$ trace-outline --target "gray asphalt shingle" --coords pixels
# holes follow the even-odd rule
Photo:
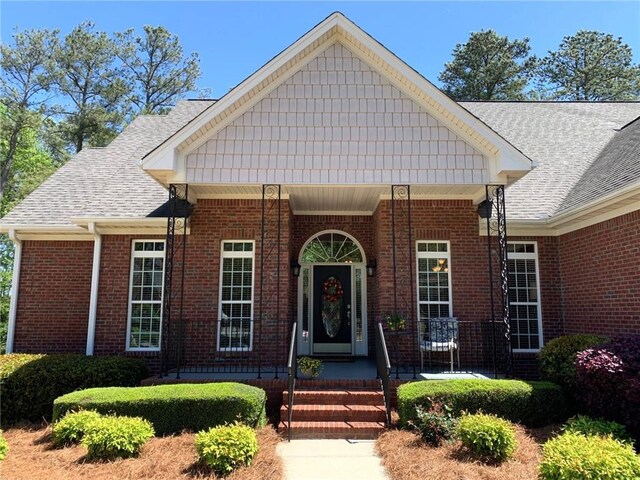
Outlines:
[[[507,213],[510,218],[525,219],[544,219],[593,199],[640,179],[640,120],[619,132],[620,128],[640,116],[640,102],[607,103],[461,102],[463,106],[529,157],[537,161],[538,167],[507,189]],[[107,147],[82,150],[0,221],[4,224],[71,225],[70,219],[76,217],[110,217],[139,218],[147,215],[167,200],[167,190],[139,167],[141,159],[152,150],[208,107],[213,101],[182,101],[166,116],[139,116]]]

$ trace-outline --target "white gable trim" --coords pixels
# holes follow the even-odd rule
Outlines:
[[[505,183],[507,174],[522,175],[532,168],[532,161],[475,116],[445,95],[432,84],[341,14],[334,13],[265,65],[145,157],[143,161],[143,168],[159,178],[169,170],[175,174],[167,176],[166,181],[177,182],[184,181],[184,156],[202,144],[214,133],[228,124],[260,100],[312,59],[324,48],[338,41],[390,81],[450,129],[490,158],[491,181]]]

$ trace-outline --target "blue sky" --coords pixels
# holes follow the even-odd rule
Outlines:
[[[84,20],[93,20],[100,29],[110,32],[119,31],[132,27],[140,31],[144,24],[163,25],[179,36],[186,52],[197,51],[200,55],[203,75],[198,84],[199,88],[211,88],[214,98],[222,95],[334,11],[340,11],[434,83],[456,44],[466,41],[470,32],[490,28],[512,38],[530,37],[533,53],[542,56],[549,50],[556,49],[563,37],[582,29],[591,29],[614,34],[632,47],[636,64],[640,61],[640,1],[536,2],[437,2],[433,1],[415,2],[219,2],[209,1],[187,2],[168,1],[122,2],[96,1],[91,2],[15,1],[3,0],[0,4],[0,25],[2,42],[9,42],[13,29],[57,28],[65,33]]]

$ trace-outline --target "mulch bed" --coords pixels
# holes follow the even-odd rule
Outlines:
[[[185,478],[203,478],[214,479],[218,477],[196,463],[196,454],[194,444],[194,434],[188,433],[167,437],[151,439],[143,448],[138,458],[124,459],[107,462],[90,462],[85,459],[86,449],[80,445],[61,449],[51,448],[50,437],[50,430],[48,426],[27,425],[17,428],[8,429],[4,433],[10,449],[6,459],[0,465],[0,478],[10,480],[81,480],[144,479],[165,480]],[[276,451],[276,446],[281,440],[271,426],[257,431],[260,450],[251,466],[240,468],[225,478],[229,480],[280,480],[284,478],[284,470],[282,462]]]
[[[486,464],[467,452],[459,442],[434,448],[425,444],[416,433],[402,430],[391,430],[381,435],[376,442],[376,450],[382,458],[382,462],[392,480],[503,480],[507,479],[538,480],[538,467],[541,457],[541,442],[552,435],[554,427],[526,431],[523,427],[517,427],[518,448],[514,459],[498,464]]]

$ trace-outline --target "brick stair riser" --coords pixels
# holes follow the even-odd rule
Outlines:
[[[385,412],[383,407],[370,406],[370,408],[362,409],[361,406],[337,406],[332,409],[325,406],[317,406],[320,408],[313,408],[313,405],[303,406],[312,408],[302,408],[294,405],[293,413],[292,417],[297,421],[314,421],[318,422],[327,421],[346,421],[369,422],[385,422]],[[286,421],[288,417],[288,408],[284,405],[280,411],[280,421]]]
[[[291,439],[375,439],[384,431],[384,427],[382,423],[376,423],[369,422],[357,424],[355,426],[342,422],[293,422]],[[286,423],[281,422],[278,429],[286,438],[288,435],[288,431]],[[370,425],[365,424],[370,423]]]
[[[376,392],[370,393],[352,393],[348,394],[344,393],[318,392],[308,392],[300,391],[294,393],[294,405],[366,405],[377,406],[384,405],[383,395]],[[282,405],[288,405],[288,395],[283,393]]]

